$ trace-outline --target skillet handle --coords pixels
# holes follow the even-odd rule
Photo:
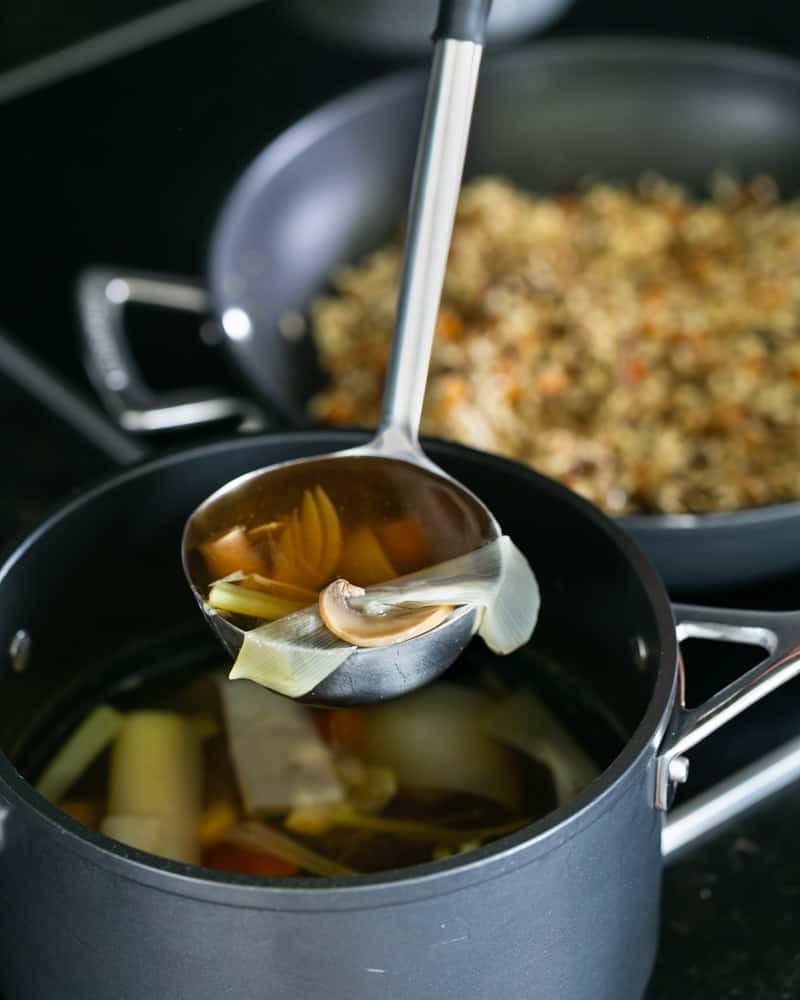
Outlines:
[[[235,418],[240,430],[258,430],[264,427],[263,413],[248,400],[199,389],[157,393],[147,385],[129,347],[124,318],[126,304],[136,303],[189,312],[205,317],[209,311],[208,294],[197,281],[142,272],[120,272],[102,268],[92,268],[80,275],[77,287],[77,299],[87,373],[108,410],[125,430],[135,432],[152,432],[204,426]]]
[[[657,757],[656,782],[656,806],[661,809],[668,809],[674,786],[687,779],[688,767],[685,752],[749,707],[800,673],[800,613],[747,611],[676,605],[674,611],[679,642],[691,638],[729,642],[761,647],[767,654],[763,660],[696,708],[686,709],[682,674],[679,700]],[[664,851],[669,853],[717,827],[800,776],[800,742],[798,738],[676,810],[675,819],[668,819],[664,835]]]

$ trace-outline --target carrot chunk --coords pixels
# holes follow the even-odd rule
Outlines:
[[[212,579],[217,580],[236,572],[253,573],[268,575],[268,568],[265,560],[248,538],[242,526],[236,526],[220,537],[201,546],[201,551],[205,560],[208,572]]]
[[[203,853],[203,863],[205,867],[242,874],[267,877],[295,875],[298,871],[297,866],[265,853],[250,851],[228,843],[222,843],[206,849]]]

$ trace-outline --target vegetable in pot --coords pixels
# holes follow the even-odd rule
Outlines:
[[[364,723],[361,744],[364,760],[392,768],[400,784],[413,788],[432,789],[469,793],[503,805],[513,811],[521,810],[522,794],[522,778],[515,756],[495,739],[480,729],[479,719],[492,710],[493,704],[488,696],[458,685],[441,682],[396,700],[363,709]]]
[[[59,802],[101,752],[107,748],[116,737],[123,723],[123,716],[110,706],[100,705],[89,713],[45,769],[36,784],[37,791],[51,802]]]
[[[117,737],[111,756],[107,818],[101,823],[101,831],[119,840],[174,860],[196,863],[201,859],[197,834],[202,805],[203,783],[203,767],[200,741],[189,721],[175,713],[164,711],[139,711],[127,715]]]
[[[529,689],[519,689],[504,700],[481,721],[486,734],[495,740],[543,762],[549,767],[553,777],[559,805],[567,802],[585,787],[598,773],[597,766],[579,746],[551,711]]]
[[[233,682],[221,680],[219,685],[229,746],[245,811],[249,815],[281,812],[298,805],[310,805],[342,801],[344,793],[334,768],[330,749],[321,740],[310,713],[299,705],[246,680]]]

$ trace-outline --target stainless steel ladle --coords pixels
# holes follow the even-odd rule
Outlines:
[[[442,0],[434,38],[434,54],[414,172],[399,285],[399,293],[380,424],[375,438],[363,447],[263,468],[235,479],[210,496],[190,516],[183,536],[182,555],[185,574],[208,622],[231,655],[238,654],[245,632],[209,608],[193,575],[191,553],[198,524],[208,520],[216,505],[246,500],[247,494],[260,492],[264,478],[289,465],[306,464],[338,458],[388,459],[406,463],[443,479],[482,522],[482,535],[489,540],[501,532],[491,512],[469,491],[431,461],[421,449],[418,435],[430,358],[461,181],[485,31],[491,0]],[[428,633],[391,646],[356,650],[343,665],[301,700],[320,705],[362,704],[394,697],[430,682],[453,663],[474,633],[477,621],[474,607],[458,607],[447,620]]]

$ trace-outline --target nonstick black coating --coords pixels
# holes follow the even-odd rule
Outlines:
[[[480,81],[465,177],[496,172],[527,188],[544,191],[568,189],[587,176],[624,181],[652,168],[701,192],[713,169],[730,167],[746,177],[763,171],[776,178],[784,194],[795,194],[800,176],[800,70],[787,60],[724,46],[630,39],[538,44],[486,60]],[[241,178],[224,208],[211,246],[209,279],[215,304],[224,326],[228,309],[244,309],[253,324],[251,335],[227,340],[237,365],[282,422],[292,426],[307,425],[306,401],[322,382],[309,334],[295,340],[280,334],[280,319],[288,312],[305,312],[336,266],[359,257],[394,232],[404,214],[424,92],[424,74],[413,73],[384,79],[331,103],[301,121],[268,147]],[[652,516],[622,519],[654,561],[668,585],[680,591],[747,582],[800,568],[800,548],[785,543],[800,527],[800,504],[786,504],[752,512],[675,518]],[[242,325],[227,323],[235,335]]]

